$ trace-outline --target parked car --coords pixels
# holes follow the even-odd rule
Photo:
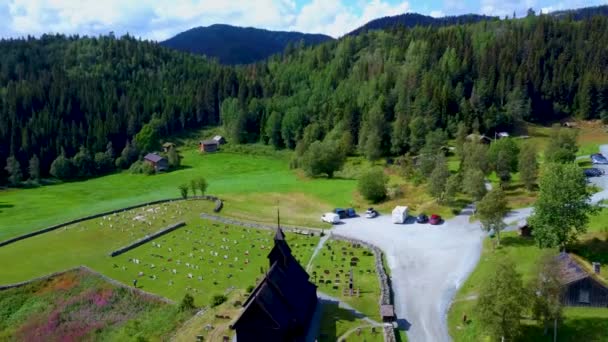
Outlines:
[[[587,177],[598,177],[602,175],[603,175],[603,171],[599,169],[595,168],[588,168],[583,170],[584,174]]]
[[[326,222],[332,224],[336,224],[340,222],[340,218],[338,214],[334,213],[326,213],[321,216],[321,220],[322,222]]]
[[[365,217],[369,219],[374,218],[377,216],[378,216],[378,212],[373,208],[368,208],[365,213]]]
[[[356,212],[354,208],[348,208],[347,210],[346,208],[346,213],[347,217],[351,218],[356,217],[357,217],[357,216]]]
[[[429,220],[428,216],[426,214],[422,213],[416,217],[416,222],[422,224],[427,223]]]
[[[606,157],[599,153],[595,153],[597,154],[593,154],[590,156],[592,164],[608,164],[608,159],[606,159]]]
[[[440,216],[436,214],[432,214],[429,219],[429,223],[432,225],[437,225],[441,224],[442,221],[441,216]]]
[[[343,219],[347,217],[347,213],[345,209],[339,208],[335,208],[333,212],[338,215],[340,219]]]

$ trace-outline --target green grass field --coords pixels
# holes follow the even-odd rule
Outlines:
[[[476,268],[457,294],[448,314],[448,325],[450,334],[455,341],[490,341],[484,335],[482,328],[479,324],[475,310],[476,297],[479,293],[480,287],[494,272],[494,266],[498,259],[508,257],[516,263],[517,270],[523,277],[524,285],[532,280],[537,262],[545,251],[536,247],[532,239],[521,238],[514,233],[507,233],[502,236],[501,243],[502,247],[495,251],[492,250],[492,243],[490,239],[486,239],[480,261]],[[604,309],[582,308],[564,308],[565,321],[559,327],[559,341],[608,341],[608,337],[605,333],[608,329],[608,310]],[[543,329],[532,320],[523,320],[524,328],[520,341],[552,341],[552,335],[543,336]],[[463,325],[462,318],[466,313],[469,323]]]
[[[247,213],[258,213],[254,219],[274,222],[274,207],[285,202],[287,211],[298,212],[297,216],[285,215],[285,224],[317,223],[321,213],[331,209],[335,206],[347,206],[352,200],[356,181],[348,179],[305,179],[296,172],[288,168],[288,162],[282,154],[276,157],[222,152],[202,155],[193,149],[183,151],[182,168],[175,171],[151,176],[131,174],[124,172],[83,181],[66,183],[30,189],[13,189],[0,192],[0,241],[15,236],[80,217],[149,201],[179,196],[178,185],[189,182],[191,179],[202,176],[206,178],[209,184],[208,193],[234,200],[244,195],[250,196],[248,201],[239,207],[247,207]],[[293,195],[311,205],[301,207],[293,203]],[[229,209],[223,214],[230,215]]]
[[[221,225],[217,223],[200,219],[198,213],[208,210],[213,204],[207,201],[193,200],[175,202],[144,208],[87,221],[28,239],[0,248],[0,260],[12,260],[0,269],[0,283],[4,284],[22,281],[80,265],[88,266],[105,275],[129,285],[136,279],[138,288],[179,301],[188,291],[194,296],[196,305],[201,306],[207,305],[213,295],[225,293],[231,288],[244,289],[255,282],[268,267],[267,255],[272,245],[272,232]],[[186,226],[119,256],[111,258],[108,254],[112,251],[148,234],[180,220],[186,221]],[[287,233],[288,241],[296,257],[304,264],[308,262],[319,238]]]
[[[355,247],[350,243],[343,241],[330,239],[326,242],[324,247],[317,255],[312,264],[311,278],[317,285],[319,291],[340,299],[374,320],[380,320],[379,309],[380,288],[378,278],[375,268],[375,257],[369,250],[363,247]],[[349,286],[349,275],[352,267],[354,287],[360,289],[360,297],[344,295],[343,290]]]

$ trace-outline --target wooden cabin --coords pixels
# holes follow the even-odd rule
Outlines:
[[[144,157],[144,161],[148,163],[153,166],[155,171],[157,172],[164,171],[168,170],[169,166],[168,160],[165,158],[155,153],[149,153]]]
[[[608,308],[608,285],[599,279],[599,268],[598,264],[594,264],[595,268],[594,271],[587,271],[575,260],[569,254],[562,252],[557,256],[560,279],[563,287],[562,301],[565,306],[579,306]]]
[[[199,142],[199,149],[201,153],[206,152],[204,153],[209,153],[218,151],[219,149],[219,143],[216,141],[212,139],[208,140],[204,140]]]

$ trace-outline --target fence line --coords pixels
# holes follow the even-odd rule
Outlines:
[[[183,221],[176,223],[171,225],[155,233],[146,236],[128,245],[111,252],[109,255],[113,257],[120,255],[130,250],[140,246],[147,242],[148,242],[156,238],[164,235],[186,225],[187,224]]]

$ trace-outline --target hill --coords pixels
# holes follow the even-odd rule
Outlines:
[[[577,9],[567,10],[563,10],[551,12],[550,15],[557,17],[570,17],[576,20],[580,20],[587,19],[599,15],[604,16],[608,16],[608,5],[604,5],[602,6],[598,6],[581,8]]]
[[[182,51],[205,55],[212,58],[217,58],[221,64],[248,64],[262,60],[274,54],[282,52],[290,45],[295,46],[301,43],[305,45],[314,45],[334,39],[328,36],[320,34],[308,34],[296,32],[272,31],[250,27],[246,28],[220,24],[216,24],[206,27],[199,27],[188,30],[160,43],[163,46]]]
[[[538,123],[550,123],[572,115],[580,119],[608,119],[608,79],[603,71],[608,68],[608,18],[601,16],[579,21],[563,20],[546,15],[513,20],[500,20],[444,27],[416,27],[412,29],[374,30],[307,48],[296,48],[256,64],[238,67],[221,65],[199,56],[179,52],[127,37],[119,39],[111,37],[89,38],[45,36],[40,39],[0,41],[0,170],[0,182],[20,187],[27,178],[37,179],[53,175],[63,180],[81,179],[114,171],[116,166],[126,168],[143,153],[160,150],[159,141],[182,130],[222,124],[222,130],[231,144],[263,142],[276,148],[296,149],[298,158],[317,140],[337,144],[348,154],[362,154],[371,159],[420,152],[431,131],[453,139],[460,123],[466,130],[492,134],[499,130],[509,131],[522,120]],[[125,149],[127,139],[136,146]]]
[[[469,14],[457,16],[449,16],[437,18],[416,13],[406,13],[403,14],[375,19],[356,29],[349,33],[348,35],[356,35],[371,30],[391,29],[398,26],[404,27],[427,26],[432,26],[436,27],[472,23],[483,21],[499,20],[497,17],[473,14]]]
[[[188,313],[179,313],[177,305],[169,303],[161,298],[117,284],[100,275],[85,268],[77,268],[72,270],[41,278],[14,288],[0,290],[0,340],[13,340],[30,341],[43,339],[53,341],[106,340],[164,340],[188,317]]]

